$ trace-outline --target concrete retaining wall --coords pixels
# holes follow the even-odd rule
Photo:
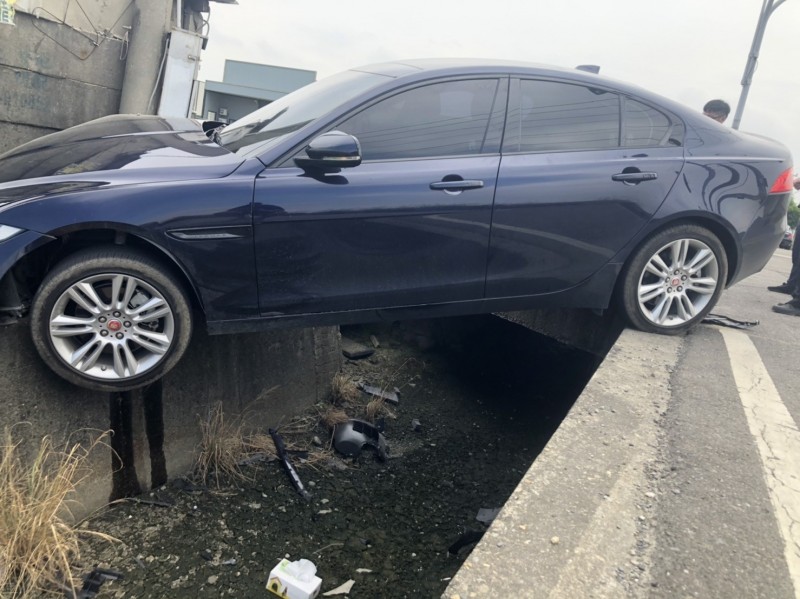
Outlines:
[[[0,153],[39,136],[96,118],[118,112],[124,72],[127,44],[119,39],[94,35],[44,19],[37,19],[22,12],[17,12],[14,26],[0,26],[0,104]]]
[[[252,427],[265,427],[277,425],[326,395],[332,378],[339,368],[341,355],[339,328],[294,329],[255,334],[210,337],[198,330],[180,364],[162,380],[161,389],[112,395],[82,390],[63,381],[50,372],[34,351],[26,321],[0,329],[0,428],[13,427],[24,454],[32,456],[43,436],[50,435],[58,448],[74,443],[86,444],[113,425],[119,431],[112,444],[124,462],[121,470],[109,446],[97,447],[89,459],[90,476],[80,488],[78,515],[104,505],[111,497],[140,489],[145,490],[186,473],[191,467],[195,449],[200,441],[200,422],[216,402],[221,402],[228,420],[244,413]]]
[[[601,357],[605,356],[617,339],[625,326],[622,317],[613,310],[606,310],[601,314],[585,309],[540,309],[534,310],[497,313],[496,315],[509,321],[552,338],[560,342]]]

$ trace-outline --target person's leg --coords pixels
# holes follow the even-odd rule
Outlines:
[[[795,238],[792,249],[792,266],[789,277],[787,281],[787,284],[792,290],[793,295],[800,295],[800,242]]]
[[[774,286],[768,286],[768,290],[779,293],[794,294],[800,294],[800,243],[796,238],[792,247],[792,267],[788,278],[786,282],[780,285]]]

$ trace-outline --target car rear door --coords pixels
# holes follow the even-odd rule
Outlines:
[[[255,182],[254,224],[261,312],[266,315],[294,314],[373,309],[479,299],[483,298],[493,198],[500,160],[500,146],[507,96],[508,78],[476,77],[437,81],[391,94],[338,123],[334,128],[359,138],[364,160],[360,166],[325,175],[295,168],[290,160],[280,168],[267,169]]]
[[[682,123],[673,116],[637,100],[603,89],[562,81],[523,79],[512,80],[508,121],[496,193],[487,276],[487,297],[509,297],[552,293],[572,287],[594,274],[631,240],[652,217],[675,182],[683,166]]]

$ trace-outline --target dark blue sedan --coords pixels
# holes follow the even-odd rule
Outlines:
[[[33,340],[43,359],[57,373],[75,384],[98,390],[126,390],[152,382],[173,367],[187,348],[193,327],[204,324],[211,333],[245,332],[280,326],[303,326],[546,307],[620,308],[633,327],[667,335],[687,330],[711,310],[724,288],[762,269],[784,235],[793,163],[784,145],[731,130],[697,112],[638,88],[581,71],[509,63],[430,60],[390,63],[351,70],[305,87],[229,125],[149,116],[111,116],[38,139],[0,156],[0,318],[30,314]]]

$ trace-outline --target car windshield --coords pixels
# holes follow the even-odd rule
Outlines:
[[[227,149],[238,154],[245,154],[257,149],[260,153],[276,144],[284,137],[327,113],[332,109],[367,90],[387,80],[387,76],[357,71],[346,71],[308,85],[263,107],[225,127],[214,139]]]

